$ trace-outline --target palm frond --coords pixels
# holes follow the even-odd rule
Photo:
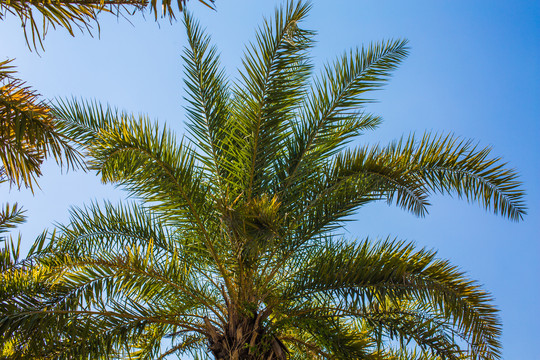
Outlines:
[[[426,208],[429,204],[428,199],[428,192],[423,182],[403,169],[397,166],[387,158],[381,155],[377,148],[369,150],[365,148],[354,151],[346,150],[337,155],[325,169],[326,180],[320,191],[326,192],[349,183],[356,184],[363,184],[362,190],[349,192],[351,197],[355,195],[359,198],[374,200],[385,198],[390,202],[394,200],[400,206],[418,215],[423,215],[427,212]]]
[[[5,204],[3,209],[0,212],[0,234],[7,232],[10,229],[15,228],[19,224],[24,223],[27,217],[24,215],[25,211],[16,203],[12,206],[8,205],[10,204]]]
[[[213,228],[217,219],[208,212],[211,208],[210,187],[204,179],[204,174],[196,163],[194,152],[181,144],[177,144],[173,135],[165,128],[161,130],[144,117],[137,119],[133,116],[122,113],[120,123],[114,116],[119,112],[93,104],[83,104],[73,101],[61,103],[56,109],[57,116],[61,117],[69,134],[80,140],[88,150],[91,160],[89,166],[100,173],[104,182],[121,183],[133,195],[139,197],[152,204],[152,208],[162,214],[167,214],[168,223],[177,226],[182,224],[186,226],[182,231],[193,231],[201,236],[206,249],[220,265],[222,275],[227,277],[223,259],[215,245],[217,235],[208,230]]]
[[[160,129],[146,118],[136,119],[131,117],[123,120],[113,128],[100,132],[97,141],[92,145],[91,154],[93,158],[90,164],[91,168],[99,172],[104,182],[121,183],[132,194],[153,203],[153,207],[161,211],[168,211],[175,216],[168,218],[180,221],[188,219],[197,225],[202,232],[205,221],[209,221],[207,187],[202,177],[202,173],[196,166],[194,153],[189,148],[177,143],[173,135],[166,128]]]
[[[118,118],[129,118],[129,115],[114,108],[108,105],[103,105],[95,101],[81,101],[74,98],[70,99],[57,99],[51,105],[51,115],[56,119],[59,128],[66,136],[75,141],[81,151],[87,150],[90,145],[98,139],[98,134],[102,131],[106,131],[116,123]]]
[[[39,95],[22,82],[11,75],[13,71],[8,62],[2,62],[0,66],[0,117],[2,121],[0,125],[0,158],[2,162],[2,176],[19,187],[23,185],[31,188],[41,174],[40,166],[45,159],[51,156],[61,165],[65,164],[68,168],[81,166],[80,155],[71,143],[69,138],[60,132],[48,105],[39,99]]]
[[[71,36],[75,36],[76,31],[86,32],[92,35],[93,25],[99,30],[98,16],[104,13],[109,13],[118,17],[126,17],[138,11],[143,11],[150,3],[150,10],[154,12],[156,21],[160,12],[162,16],[168,16],[171,21],[175,18],[175,11],[172,4],[172,0],[162,0],[160,11],[157,0],[66,0],[43,1],[13,0],[1,0],[0,5],[0,20],[9,14],[18,17],[21,23],[27,44],[30,49],[44,49],[43,41],[49,27],[56,28],[64,28]],[[177,0],[178,11],[182,12],[185,7],[187,0]],[[198,0],[210,8],[213,8],[214,0]]]
[[[101,251],[120,251],[126,247],[135,245],[144,249],[153,246],[155,251],[165,255],[171,255],[182,245],[175,242],[169,228],[152,213],[140,205],[134,203],[127,205],[120,204],[115,206],[107,202],[103,205],[93,204],[82,209],[76,208],[71,208],[69,226],[59,226],[58,230],[62,233],[61,237],[55,236],[54,246],[61,252],[85,254],[97,254]],[[50,243],[48,250],[53,250]]]
[[[366,93],[380,88],[388,79],[391,73],[408,54],[407,40],[396,40],[371,45],[366,48],[346,53],[331,66],[327,65],[324,72],[314,83],[310,92],[304,101],[299,117],[299,121],[293,124],[293,135],[288,143],[289,148],[287,178],[283,185],[284,199],[290,196],[288,188],[292,185],[297,183],[301,184],[314,174],[313,169],[317,168],[319,164],[324,163],[328,157],[335,153],[351,138],[358,135],[362,131],[375,128],[380,122],[380,118],[362,112],[363,106],[372,101],[365,97]]]
[[[182,262],[181,249],[163,251],[162,247],[154,246],[154,237],[161,230],[143,222],[144,214],[127,214],[127,208],[114,209],[109,206],[106,211],[120,213],[140,227],[138,232],[110,221],[108,228],[104,227],[102,214],[97,207],[74,215],[79,223],[71,228],[64,228],[51,239],[51,243],[37,256],[38,266],[30,269],[14,268],[3,274],[6,280],[0,290],[0,335],[2,339],[15,338],[21,358],[42,354],[58,359],[85,356],[95,358],[104,354],[120,353],[126,349],[126,344],[144,344],[143,338],[147,338],[149,329],[154,329],[154,347],[162,338],[155,330],[156,325],[169,335],[182,329],[205,334],[202,319],[212,307],[219,318],[220,310],[216,297],[221,293],[203,284],[190,263]],[[111,242],[111,237],[123,242],[125,246],[100,246],[98,238]],[[96,240],[93,247],[81,241],[82,236],[91,239],[93,235]],[[82,221],[88,224],[93,221],[93,227],[79,232]],[[130,242],[128,238],[136,239]]]
[[[384,193],[390,203],[395,198],[399,205],[419,215],[426,214],[427,196],[432,192],[446,194],[455,194],[470,201],[477,201],[484,207],[496,213],[516,221],[521,220],[526,213],[526,208],[522,200],[524,195],[516,171],[507,168],[500,158],[489,158],[491,148],[479,148],[470,141],[462,140],[452,135],[436,136],[426,133],[419,141],[413,136],[398,141],[386,147],[363,148],[353,152],[346,152],[336,159],[333,178],[337,179],[351,175],[361,176],[362,178],[375,179],[379,185],[374,188],[374,193]]]
[[[0,271],[2,272],[6,271],[15,265],[19,260],[21,239],[20,234],[16,241],[10,236],[5,236],[4,234],[18,225],[26,221],[25,210],[19,207],[17,203],[12,206],[5,204],[3,209],[0,210],[0,244],[4,245],[0,249]]]
[[[480,358],[499,358],[500,344],[497,337],[500,332],[500,323],[496,310],[490,303],[491,297],[474,282],[468,279],[447,261],[436,259],[434,252],[423,249],[416,251],[413,244],[388,240],[377,245],[372,245],[368,240],[359,244],[331,243],[316,250],[305,260],[304,265],[291,279],[291,286],[282,296],[300,304],[309,304],[314,297],[323,308],[327,306],[343,309],[344,313],[362,318],[371,313],[370,309],[384,309],[389,306],[398,307],[405,301],[412,305],[429,322],[417,329],[418,319],[405,326],[411,330],[410,337],[426,330],[428,335],[451,344],[444,338],[437,337],[437,332],[446,328],[453,328],[449,336],[459,334],[470,346],[471,354]],[[408,317],[399,317],[397,322],[405,321]],[[380,321],[389,321],[393,319],[380,317]],[[338,316],[340,311],[336,310],[333,315]],[[428,340],[423,346],[429,346]]]
[[[266,21],[256,36],[256,43],[248,46],[243,64],[244,69],[241,73],[242,84],[235,89],[234,106],[236,121],[243,124],[246,138],[243,143],[235,144],[239,149],[245,149],[245,155],[238,159],[239,164],[244,167],[239,169],[245,178],[243,188],[248,198],[262,195],[261,190],[271,184],[272,180],[269,174],[278,155],[282,153],[283,142],[289,134],[290,124],[297,109],[298,101],[304,93],[307,79],[312,69],[307,52],[312,44],[313,32],[301,29],[299,26],[309,11],[310,4],[301,2],[295,3],[289,2],[286,6],[276,11],[274,22]]]
[[[198,147],[201,151],[196,155],[201,162],[211,173],[212,182],[221,186],[219,192],[223,191],[223,180],[235,176],[234,165],[235,154],[227,143],[232,141],[238,132],[231,121],[228,107],[229,99],[228,85],[224,73],[220,66],[216,48],[210,45],[210,37],[204,33],[200,26],[188,12],[184,12],[184,21],[187,31],[189,47],[184,50],[185,73],[186,77],[185,82],[187,88],[189,105],[187,109],[188,121],[187,125],[194,145]]]
[[[173,0],[162,0],[161,16],[163,17],[168,16],[171,20],[175,18],[175,11],[173,8]],[[158,4],[157,0],[150,0],[151,9],[155,15],[156,20],[159,12],[158,9]],[[186,4],[189,0],[177,0],[176,3],[179,12],[184,12]],[[202,4],[206,6],[211,9],[214,9],[214,4],[215,0],[197,0]],[[143,3],[147,4],[148,0]]]
[[[159,290],[163,297],[166,288],[175,292],[177,300],[182,294],[190,299],[197,298],[199,302],[206,303],[206,299],[212,298],[200,281],[208,282],[208,274],[217,273],[218,269],[212,269],[212,262],[205,265],[201,258],[196,264],[193,257],[205,256],[210,259],[209,253],[201,254],[199,245],[193,243],[197,240],[192,237],[189,242],[182,238],[149,212],[137,205],[127,206],[115,206],[107,203],[102,207],[95,205],[83,210],[73,208],[69,226],[62,226],[47,248],[48,253],[68,255],[66,259],[53,256],[53,260],[48,258],[47,265],[52,260],[56,267],[76,269],[82,267],[99,270],[87,272],[90,277],[100,274],[99,279],[89,280],[80,279],[82,270],[74,273],[78,283],[95,285],[107,271],[110,276],[104,277],[102,281],[128,282],[121,286],[124,291],[128,288],[126,284],[137,279],[147,282],[149,294]],[[193,274],[199,274],[204,269],[206,276],[192,278]],[[110,280],[119,275],[122,279]],[[146,285],[138,284],[141,289]],[[203,295],[196,295],[201,290]],[[140,295],[146,293],[141,290]],[[214,287],[214,291],[220,290]]]
[[[352,358],[365,359],[369,359],[369,350],[372,345],[373,341],[365,332],[358,331],[353,324],[348,323],[328,313],[324,315],[320,314],[312,313],[310,314],[293,316],[288,318],[294,319],[294,331],[299,335],[284,335],[285,339],[292,344],[307,352],[325,359],[348,359]],[[288,322],[287,318],[289,314],[286,313],[281,315],[285,318],[284,322]]]

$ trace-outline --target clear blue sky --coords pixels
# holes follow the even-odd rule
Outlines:
[[[310,18],[304,26],[319,31],[313,57],[318,67],[350,48],[385,39],[408,38],[412,52],[385,89],[375,94],[378,101],[368,109],[383,116],[385,121],[379,129],[362,137],[360,142],[385,143],[411,132],[421,133],[425,130],[475,139],[482,146],[492,146],[494,155],[501,157],[520,172],[527,195],[529,213],[523,222],[513,223],[457,198],[435,197],[428,217],[419,218],[383,203],[370,205],[362,209],[347,226],[347,235],[355,238],[391,236],[415,241],[419,245],[440,250],[438,255],[458,265],[493,294],[503,321],[504,359],[540,359],[536,343],[540,337],[540,142],[540,1],[430,1],[314,0]],[[147,14],[145,20],[139,15],[130,18],[132,23],[109,16],[102,17],[100,38],[79,34],[73,39],[63,30],[49,30],[45,43],[46,51],[39,56],[26,48],[20,26],[13,17],[0,23],[0,60],[15,57],[20,76],[47,98],[74,96],[102,101],[136,113],[146,113],[182,133],[184,110],[181,52],[186,40],[181,23],[153,22],[153,15]],[[55,164],[47,164],[41,186],[34,196],[28,191],[18,192],[2,186],[2,201],[18,201],[28,210],[29,222],[20,228],[26,250],[36,235],[54,223],[66,221],[70,205],[81,206],[95,199],[122,199],[126,194],[101,184],[94,174],[62,173]],[[245,43],[253,39],[254,30],[264,16],[270,16],[278,1],[217,0],[217,12],[206,9],[191,0],[189,5],[212,35],[231,78],[235,79]]]

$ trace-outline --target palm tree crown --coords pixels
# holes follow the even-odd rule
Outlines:
[[[411,136],[386,146],[345,147],[354,137],[379,125],[381,119],[364,111],[367,93],[382,86],[408,52],[406,41],[388,41],[348,52],[313,80],[309,54],[314,33],[300,27],[311,6],[303,2],[289,2],[258,30],[256,41],[247,47],[239,82],[231,85],[220,66],[217,51],[191,15],[184,13],[189,45],[183,54],[189,105],[187,109],[189,138],[179,144],[171,132],[147,120],[92,103],[66,101],[55,107],[55,118],[62,120],[63,131],[78,139],[89,156],[89,166],[98,171],[104,182],[116,182],[142,201],[129,205],[95,205],[73,210],[70,224],[50,235],[48,246],[41,237],[29,259],[10,266],[8,273],[19,275],[19,282],[3,288],[0,298],[2,312],[1,333],[4,338],[15,334],[24,341],[12,345],[22,356],[58,359],[124,357],[150,359],[188,352],[196,357],[222,359],[496,359],[500,357],[500,323],[489,294],[448,262],[435,258],[435,253],[395,239],[348,241],[338,235],[343,221],[362,205],[384,199],[420,216],[425,215],[431,193],[454,193],[515,221],[526,213],[516,173],[472,143],[452,136]]]

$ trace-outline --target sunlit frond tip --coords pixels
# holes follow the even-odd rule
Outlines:
[[[503,216],[515,221],[522,220],[526,212],[526,207],[523,199],[525,194],[522,188],[522,184],[519,180],[519,175],[514,169],[508,168],[506,163],[499,157],[490,158],[491,148],[487,147],[481,148],[472,141],[462,139],[453,135],[434,135],[426,132],[419,141],[412,136],[392,144],[383,151],[384,157],[389,157],[390,161],[398,167],[408,162],[407,171],[427,188],[431,192],[453,195],[480,203],[483,207]]]

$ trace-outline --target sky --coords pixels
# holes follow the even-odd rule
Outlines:
[[[540,22],[540,1],[424,1],[314,0],[311,15],[303,26],[318,32],[312,55],[317,70],[347,50],[381,40],[404,38],[410,40],[410,54],[384,89],[372,94],[376,101],[366,109],[383,117],[384,123],[376,130],[362,136],[355,145],[385,143],[413,133],[420,135],[427,131],[438,134],[453,134],[493,148],[492,152],[518,171],[525,190],[528,215],[520,222],[513,222],[456,197],[434,196],[427,217],[419,218],[385,202],[365,206],[346,224],[345,236],[356,239],[393,237],[413,241],[419,246],[438,250],[439,257],[448,259],[491,292],[503,322],[503,358],[508,359],[539,359],[536,343],[540,335],[540,181]],[[183,135],[184,105],[182,50],[187,43],[182,23],[162,19],[156,23],[153,14],[137,15],[128,20],[105,15],[100,17],[100,36],[78,33],[73,38],[64,30],[48,29],[44,52],[28,51],[20,25],[12,16],[0,22],[0,61],[13,57],[20,77],[47,99],[72,97],[97,100],[134,113],[145,113]],[[69,208],[107,199],[117,203],[127,195],[111,186],[102,185],[95,173],[67,172],[53,163],[46,163],[38,191],[11,189],[3,183],[1,203],[18,201],[27,211],[28,222],[20,227],[24,249],[28,249],[36,235],[68,220]],[[254,39],[255,30],[264,17],[270,17],[280,0],[216,0],[216,12],[192,1],[187,4],[205,27],[220,51],[222,62],[231,80],[236,79],[245,45]]]

